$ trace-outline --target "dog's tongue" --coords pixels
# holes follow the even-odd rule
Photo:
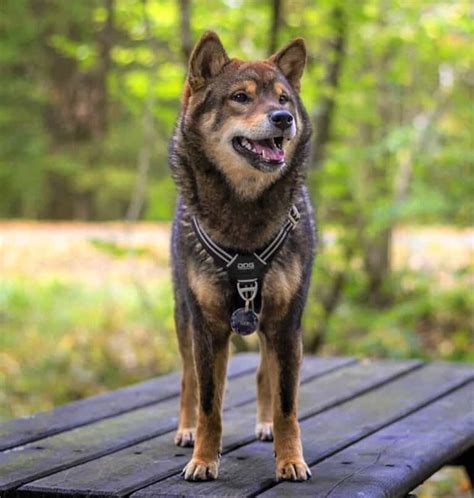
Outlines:
[[[256,152],[261,155],[264,159],[269,160],[282,161],[285,155],[284,151],[277,148],[274,144],[273,140],[262,140],[260,141],[251,141],[254,147]]]

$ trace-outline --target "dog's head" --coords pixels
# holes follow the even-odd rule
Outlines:
[[[244,61],[229,58],[218,36],[212,32],[206,32],[194,48],[190,59],[187,79],[183,96],[184,123],[188,129],[193,129],[201,150],[211,162],[215,164],[241,196],[252,196],[276,180],[291,162],[297,145],[307,124],[299,98],[300,80],[305,66],[306,52],[303,39],[295,39],[267,60],[261,61]]]

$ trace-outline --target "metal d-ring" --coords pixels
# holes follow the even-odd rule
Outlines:
[[[258,283],[257,279],[251,279],[247,280],[237,280],[237,288],[239,295],[245,303],[252,302],[256,298],[258,290]]]

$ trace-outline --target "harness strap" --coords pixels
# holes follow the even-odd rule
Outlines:
[[[260,253],[253,252],[253,254],[262,264],[267,264],[278,251],[284,243],[288,235],[296,226],[300,219],[300,214],[295,205],[292,205],[286,221],[275,237],[272,240]],[[208,253],[212,256],[221,267],[228,268],[239,257],[240,253],[235,252],[231,254],[212,240],[201,226],[196,216],[192,216],[192,222],[193,228],[199,240]]]
[[[296,207],[293,204],[288,215],[288,219],[275,237],[260,254],[253,253],[255,256],[260,259],[266,263],[276,254],[281,247],[285,241],[290,231],[292,231],[300,220],[300,214]]]
[[[300,214],[295,205],[291,206],[287,219],[274,238],[259,252],[247,253],[229,252],[214,242],[201,226],[196,216],[192,216],[192,226],[199,241],[218,266],[227,272],[231,281],[235,284],[238,298],[245,303],[246,308],[251,307],[258,313],[261,308],[261,292],[264,276],[269,267],[271,261],[282,247],[289,234],[296,226],[300,219]]]
[[[198,238],[203,246],[212,257],[222,266],[226,267],[232,262],[233,257],[222,248],[212,241],[208,234],[202,229],[195,215],[192,218],[192,222],[194,230]]]

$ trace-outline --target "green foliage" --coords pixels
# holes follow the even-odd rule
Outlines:
[[[466,124],[472,121],[469,42],[472,31],[468,0],[428,2],[421,0],[366,0],[359,2],[288,0],[283,2],[284,23],[277,36],[280,44],[295,36],[305,36],[311,56],[303,84],[303,98],[312,116],[320,114],[322,96],[333,96],[335,103],[333,131],[324,167],[311,174],[312,191],[318,200],[320,219],[350,226],[357,216],[374,233],[391,224],[403,222],[470,224],[473,208],[471,132]],[[140,0],[116,0],[114,10],[114,36],[110,38],[110,63],[104,78],[107,90],[106,131],[94,140],[56,141],[47,113],[58,106],[54,80],[58,73],[58,57],[74,67],[78,78],[94,74],[101,68],[102,32],[108,22],[106,4],[97,0],[70,3],[52,0],[43,7],[30,0],[4,0],[0,20],[0,35],[2,39],[0,86],[0,216],[108,219],[123,218],[135,183],[136,161],[143,143],[143,113],[149,85],[153,81],[155,130],[153,155],[143,215],[146,219],[170,219],[174,201],[168,178],[166,147],[177,114],[186,65],[181,51],[179,2],[168,0],[145,5],[154,41],[148,40],[144,7]],[[233,55],[249,58],[267,57],[270,32],[271,2],[213,0],[209,2],[191,2],[191,29],[194,40],[206,29],[216,29]],[[339,85],[335,89],[325,81],[326,65],[332,58],[331,43],[336,27],[332,17],[336,5],[342,9],[347,40]],[[408,156],[412,172],[403,204],[399,206],[393,203],[393,187],[400,165]],[[441,109],[421,147],[417,145],[420,123],[441,105]],[[63,189],[68,197],[57,194]]]
[[[106,253],[111,256],[118,258],[143,256],[147,255],[152,257],[152,255],[149,249],[144,247],[126,247],[115,242],[100,240],[102,239],[91,239],[90,242],[93,247]]]
[[[175,340],[170,282],[164,280],[144,288],[126,284],[96,288],[63,278],[40,281],[25,281],[19,278],[1,282],[0,287],[0,402],[0,420],[50,408],[57,405],[131,383],[176,368],[178,355]]]
[[[340,303],[327,322],[327,329],[321,330],[318,326],[326,321],[323,305],[328,288],[332,286],[335,276],[348,264],[337,253],[336,246],[316,261],[310,295],[304,317],[305,343],[308,348],[316,335],[324,333],[322,352],[326,354],[356,355],[361,357],[404,358],[409,357],[455,361],[474,362],[474,348],[472,343],[474,298],[468,276],[473,269],[466,268],[455,273],[449,285],[441,287],[439,276],[406,270],[394,272],[385,283],[392,300],[384,306],[374,306],[368,301],[366,276],[360,269],[360,262],[354,261],[347,270]]]
[[[149,187],[150,194],[149,195],[149,202],[146,211],[146,219],[153,220],[166,221],[172,219],[174,213],[176,193],[174,184],[171,177],[165,177],[155,185]]]

